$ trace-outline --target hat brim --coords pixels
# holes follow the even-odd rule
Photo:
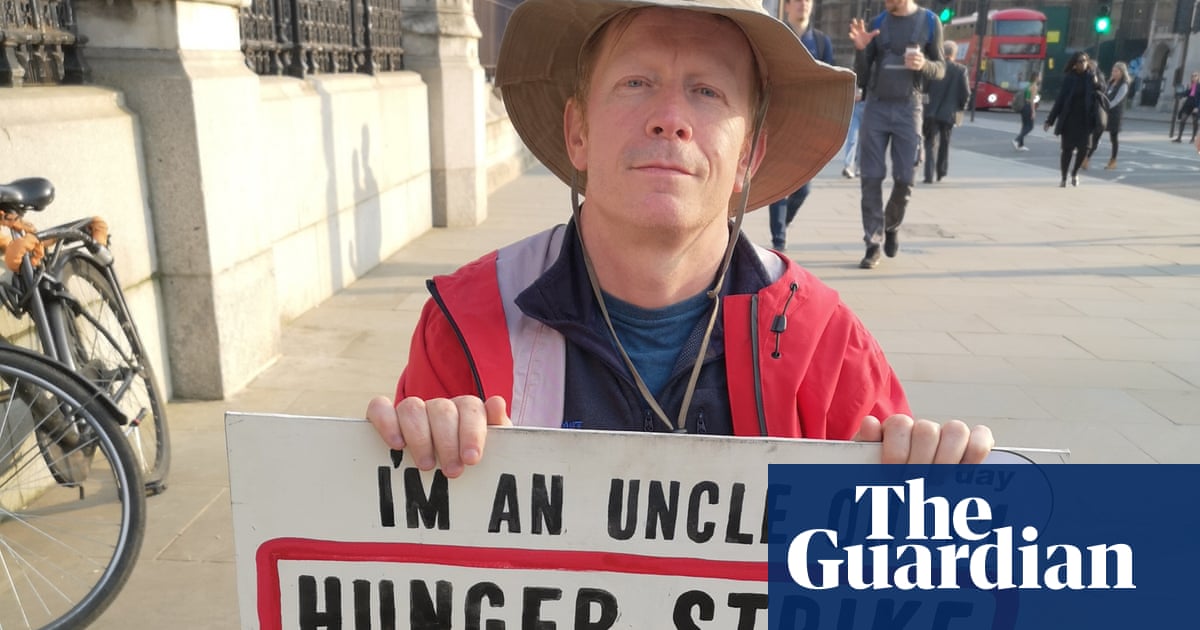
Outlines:
[[[580,49],[591,34],[614,15],[631,8],[655,6],[699,11],[724,16],[741,28],[754,50],[770,95],[764,126],[766,133],[766,155],[751,181],[747,210],[752,210],[785,197],[813,178],[837,154],[844,142],[853,107],[854,72],[834,67],[816,61],[788,26],[767,14],[756,0],[524,0],[509,19],[501,45],[496,76],[510,120],[532,154],[569,186],[575,173],[567,152],[563,129],[563,111],[574,90]],[[578,173],[577,181],[582,190],[586,188],[586,173]],[[735,208],[742,196],[731,193],[730,206]]]

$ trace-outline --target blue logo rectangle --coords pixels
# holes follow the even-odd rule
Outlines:
[[[1194,602],[1200,568],[1200,465],[1047,465],[933,466],[770,465],[767,522],[769,534],[769,628],[785,630],[1019,630],[1200,628],[1200,617]]]

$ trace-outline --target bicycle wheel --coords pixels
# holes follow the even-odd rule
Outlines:
[[[8,347],[0,347],[0,628],[82,628],[95,619],[115,598],[133,569],[144,534],[146,500],[139,469],[118,422],[118,411],[100,398],[100,391],[46,358]],[[83,453],[86,470],[75,464],[58,464],[73,473],[66,482],[50,472],[46,442],[54,442],[63,458]]]
[[[151,365],[146,356],[139,336],[118,288],[109,283],[103,269],[89,258],[74,254],[66,258],[58,269],[58,275],[71,299],[65,300],[66,311],[63,318],[76,370],[109,394],[131,421],[123,428],[141,467],[147,490],[153,495],[164,489],[170,460],[169,437],[164,406]]]

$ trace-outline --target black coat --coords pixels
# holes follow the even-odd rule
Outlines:
[[[1055,135],[1063,136],[1070,144],[1081,145],[1087,144],[1091,135],[1099,126],[1099,107],[1096,96],[1098,85],[1097,79],[1090,70],[1082,74],[1071,72],[1066,74],[1054,104],[1046,119],[1046,125],[1053,125]],[[1078,98],[1082,98],[1082,108],[1074,101]]]
[[[931,81],[928,88],[929,96],[929,103],[924,112],[925,118],[932,118],[942,123],[957,124],[962,111],[967,106],[970,96],[970,89],[967,77],[967,68],[963,65],[953,61],[947,60],[943,78]]]

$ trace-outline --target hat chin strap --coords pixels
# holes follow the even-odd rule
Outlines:
[[[741,198],[731,227],[722,259],[712,286],[705,294],[712,302],[707,325],[688,382],[675,424],[671,422],[667,415],[646,385],[625,349],[614,328],[589,254],[583,238],[581,223],[581,204],[579,200],[578,171],[572,171],[571,193],[572,213],[590,285],[608,330],[642,397],[658,418],[673,433],[687,433],[686,417],[720,309],[720,294],[727,275],[735,245],[741,232],[741,227],[749,197],[752,169],[748,166],[744,173]],[[749,155],[752,162],[759,142],[767,108],[768,94],[764,88],[763,98],[755,115],[751,147]]]

